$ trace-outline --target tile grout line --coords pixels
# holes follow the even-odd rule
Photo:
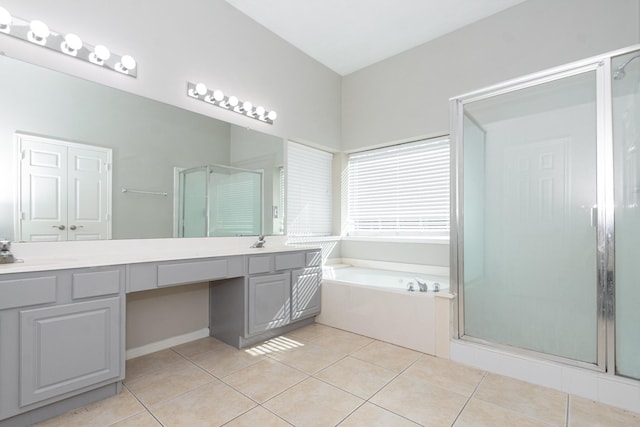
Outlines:
[[[388,412],[407,420],[411,422],[420,425],[417,422],[408,418],[403,415],[399,414],[388,408],[379,405],[371,401],[374,397],[387,387],[390,384],[417,362],[423,356],[419,356],[416,360],[412,362],[406,367],[399,372],[378,390],[353,411],[346,417],[341,420],[340,423],[344,422],[344,420],[358,409],[368,403]],[[355,357],[348,354],[345,358],[349,356],[354,357],[354,359],[368,363],[370,363],[375,366],[382,367],[375,364]],[[350,394],[362,399],[362,398],[351,393],[347,391],[327,383],[328,384]],[[326,382],[319,378],[316,378],[321,381]],[[427,353],[422,353],[420,354],[424,355]]]
[[[135,393],[129,389],[126,385],[122,384],[123,387],[127,389],[127,390],[142,406],[149,415],[157,421],[160,425],[160,426],[164,426],[164,425],[153,413],[138,397]]]
[[[569,426],[570,408],[571,398],[571,394],[569,393],[567,393],[566,407],[565,420],[565,426],[567,427]]]
[[[454,419],[451,425],[453,427],[460,417],[475,394],[479,388],[480,386],[484,381],[487,375],[487,371],[483,371],[483,373],[482,377],[472,392],[469,396],[460,410]]]

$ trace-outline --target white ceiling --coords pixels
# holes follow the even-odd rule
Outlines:
[[[345,75],[414,47],[517,4],[526,0],[236,0],[225,0],[234,7],[301,50],[341,75]]]

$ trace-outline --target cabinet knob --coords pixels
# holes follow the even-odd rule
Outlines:
[[[70,226],[70,230],[76,230],[77,228],[81,228],[84,226],[80,226],[72,225]]]

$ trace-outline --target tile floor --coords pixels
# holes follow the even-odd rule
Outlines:
[[[212,338],[206,338],[128,361],[123,390],[119,395],[42,422],[38,426],[120,426],[219,426],[242,427],[297,426],[301,427],[326,426],[492,426],[640,426],[640,415],[614,408],[564,393],[486,372],[365,337],[318,324],[313,324],[246,350],[238,350]]]

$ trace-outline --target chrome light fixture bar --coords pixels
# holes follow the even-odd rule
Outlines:
[[[44,22],[37,20],[29,21],[13,16],[4,8],[0,6],[0,33],[8,35],[59,52],[126,75],[137,77],[137,63],[131,55],[119,55],[112,53],[105,45],[91,45],[83,41],[75,34],[71,33],[63,34],[50,29]]]
[[[220,90],[209,90],[205,84],[188,82],[187,89],[187,95],[191,97],[202,101],[252,118],[272,125],[277,117],[277,113],[272,110],[267,112],[265,108],[261,106],[254,106],[250,101],[240,101],[236,96],[227,96]]]

